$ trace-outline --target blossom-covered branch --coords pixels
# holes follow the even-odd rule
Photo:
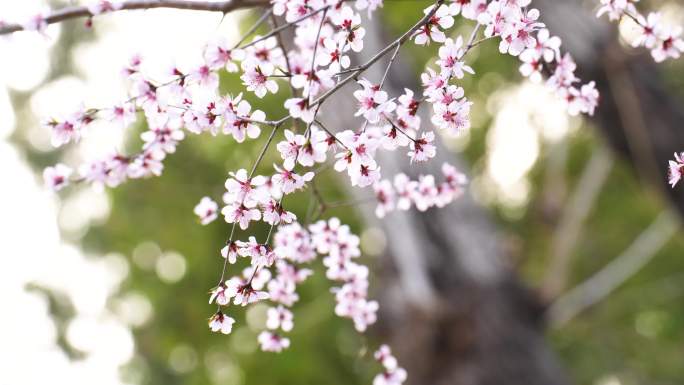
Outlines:
[[[653,59],[657,62],[662,62],[668,59],[678,59],[684,51],[684,41],[681,37],[682,31],[682,26],[673,26],[663,23],[662,16],[659,12],[651,12],[646,16],[639,12],[635,4],[639,0],[601,0],[601,6],[597,12],[597,18],[607,14],[610,21],[619,21],[624,18],[628,18],[638,25],[638,34],[632,43],[632,47],[644,47],[650,50]],[[684,152],[674,154],[674,160],[669,161],[668,167],[669,183],[673,189],[684,176]]]
[[[593,82],[582,84],[575,74],[576,65],[569,55],[560,53],[561,40],[551,35],[528,0],[437,0],[425,9],[414,25],[362,63],[352,63],[352,53],[363,51],[365,32],[360,11],[374,12],[383,6],[382,0],[270,0],[270,6],[244,35],[231,44],[221,37],[207,43],[203,62],[192,68],[169,67],[166,78],[154,81],[143,69],[141,57],[133,57],[122,73],[131,90],[122,103],[111,107],[88,108],[44,121],[56,146],[79,141],[96,119],[126,127],[142,116],[150,129],[142,134],[142,152],[131,156],[115,153],[81,165],[75,178],[72,169],[61,164],[45,169],[46,183],[57,190],[77,180],[111,188],[131,179],[160,175],[164,160],[188,134],[227,135],[239,143],[260,138],[263,127],[271,127],[270,134],[248,170],[239,166],[229,173],[222,198],[223,208],[211,197],[203,197],[194,210],[201,224],[208,225],[221,215],[231,226],[225,245],[217,254],[224,258],[218,283],[212,288],[209,302],[219,306],[208,322],[211,330],[229,334],[235,321],[229,314],[229,304],[245,306],[258,301],[271,301],[266,328],[257,338],[263,350],[279,352],[291,345],[286,335],[294,326],[292,307],[299,299],[296,287],[314,272],[307,266],[320,258],[330,280],[334,282],[335,314],[350,319],[360,333],[375,322],[379,303],[369,299],[369,268],[357,262],[361,254],[359,237],[335,217],[319,219],[335,203],[328,203],[313,183],[319,171],[330,166],[347,177],[352,186],[371,190],[378,218],[397,210],[441,208],[463,195],[468,178],[446,162],[438,175],[420,173],[414,180],[405,174],[384,175],[376,159],[379,151],[404,151],[408,165],[429,162],[436,156],[438,134],[459,135],[469,129],[471,104],[459,82],[476,71],[465,61],[467,53],[485,41],[498,39],[500,53],[520,57],[522,74],[536,82],[545,79],[549,90],[567,103],[569,114],[592,114],[599,100]],[[411,41],[420,46],[439,44],[438,56],[421,76],[422,90],[405,89],[399,96],[383,90],[391,68],[404,45]],[[317,116],[328,98],[354,82],[358,88],[353,93],[359,127],[334,127]],[[308,189],[320,208],[315,218],[310,210],[303,221],[283,206],[285,197]],[[407,375],[385,347],[376,355],[386,370],[373,381],[377,384],[401,384]],[[281,106],[288,112],[275,120],[258,108],[267,94],[278,94],[286,81],[290,94]],[[235,95],[219,93],[219,72],[238,72],[245,92]],[[467,39],[449,32],[458,16],[475,26]],[[377,83],[361,76],[388,55],[382,77]],[[279,159],[265,175],[256,175],[268,150],[276,150]],[[264,240],[242,233],[259,221],[271,225]],[[122,9],[124,4],[100,0],[89,15]],[[431,107],[431,125],[423,123],[417,111],[423,103]],[[254,35],[270,16],[273,28],[262,35]],[[283,44],[282,31],[293,28],[291,43]],[[263,2],[234,0],[233,6]],[[297,122],[307,128],[301,133]],[[275,17],[286,19],[281,25]]]
[[[639,27],[638,36],[632,42],[633,47],[644,47],[650,50],[652,56],[656,62],[662,62],[670,58],[678,59],[684,51],[684,40],[681,40],[682,28],[678,26],[673,26],[663,23],[661,14],[657,12],[652,12],[645,16],[637,10],[635,4],[639,0],[601,0],[601,6],[597,12],[597,18],[605,14],[612,21],[619,21],[626,17],[635,22]]]
[[[42,31],[49,25],[67,20],[84,17],[89,18],[105,13],[127,10],[141,10],[157,8],[168,8],[184,10],[210,11],[215,12],[228,13],[236,10],[268,5],[269,0],[234,0],[212,1],[178,0],[125,0],[121,1],[111,0],[99,0],[88,6],[75,6],[63,8],[50,13],[36,15],[21,23],[11,23],[0,20],[0,35],[26,30],[35,30]]]

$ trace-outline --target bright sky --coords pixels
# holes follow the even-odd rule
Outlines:
[[[0,300],[3,314],[0,321],[0,384],[16,385],[46,383],[69,384],[120,384],[119,367],[132,359],[136,351],[130,328],[147,322],[153,311],[144,296],[137,293],[118,293],[120,284],[130,269],[125,258],[119,255],[87,256],[75,245],[91,224],[107,219],[110,207],[106,194],[89,189],[73,190],[63,201],[43,188],[41,179],[32,172],[20,151],[9,144],[7,138],[15,130],[16,118],[8,97],[8,90],[26,91],[34,90],[30,103],[30,121],[22,122],[30,143],[38,150],[49,151],[49,132],[39,127],[39,119],[50,115],[67,113],[83,102],[88,106],[104,106],[120,101],[126,95],[118,73],[133,53],[142,53],[152,68],[163,70],[172,64],[191,65],[199,60],[203,44],[216,35],[235,36],[235,23],[229,18],[219,25],[220,15],[208,13],[156,10],[120,13],[97,19],[93,33],[97,38],[93,43],[79,44],[74,51],[77,72],[43,85],[50,63],[51,49],[61,27],[50,27],[47,38],[33,33],[19,33],[0,40],[0,160],[5,181],[0,195],[0,231],[3,235],[0,250],[5,262],[0,270]],[[47,298],[38,292],[27,290],[29,284],[46,287],[67,297],[75,308],[76,316],[66,329],[68,344],[89,354],[82,361],[71,361],[56,344],[56,326],[49,314]],[[72,165],[111,149],[121,142],[123,133],[104,127],[94,130],[83,142],[67,151],[64,161]],[[37,0],[0,0],[0,18],[9,21],[21,21],[45,8],[45,2]],[[156,270],[160,280],[168,283],[180,279],[184,272],[184,258],[176,253],[167,253],[157,260]],[[115,293],[117,297],[113,311],[105,305]]]

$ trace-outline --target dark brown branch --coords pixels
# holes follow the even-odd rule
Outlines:
[[[215,2],[205,1],[175,0],[129,0],[122,2],[121,9],[113,12],[124,10],[140,10],[158,8],[166,8],[188,10],[220,12],[225,14],[240,9],[251,8],[270,4],[268,0],[227,0]],[[95,16],[90,12],[86,6],[74,6],[57,10],[45,17],[46,24],[53,24],[72,19],[78,18]],[[0,35],[7,34],[19,31],[24,30],[23,26],[19,24],[6,24],[0,28]]]

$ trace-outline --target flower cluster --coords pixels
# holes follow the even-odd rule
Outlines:
[[[438,184],[433,175],[422,175],[416,180],[411,180],[407,175],[400,173],[394,176],[393,183],[388,180],[382,180],[374,184],[375,196],[378,202],[375,212],[380,219],[393,210],[409,210],[413,204],[420,211],[425,211],[431,207],[444,207],[462,195],[468,178],[451,165],[444,163],[442,169],[444,180]]]
[[[281,333],[290,331],[294,328],[293,313],[289,309],[300,299],[295,288],[312,274],[312,270],[301,266],[309,263],[321,256],[323,263],[327,268],[326,275],[330,280],[342,282],[342,286],[333,289],[337,303],[335,311],[339,316],[352,319],[357,330],[362,333],[368,326],[376,321],[377,301],[367,300],[369,268],[352,261],[360,255],[359,238],[335,217],[327,221],[321,220],[305,229],[298,223],[280,226],[273,237],[273,250],[267,245],[257,243],[255,237],[250,237],[248,242],[236,241],[226,246],[221,254],[231,264],[236,263],[239,256],[250,259],[250,266],[243,270],[241,275],[232,277],[212,289],[209,302],[218,304],[220,308],[210,320],[210,328],[214,331],[229,334],[235,320],[224,313],[221,308],[230,304],[246,306],[259,301],[268,300],[276,304],[267,310],[266,330],[259,334],[258,340],[263,351],[279,352],[289,347],[291,341]]]
[[[336,299],[335,313],[339,316],[352,319],[355,327],[359,332],[365,331],[367,327],[376,321],[376,313],[378,309],[378,302],[367,300],[368,288],[368,278],[369,272],[368,268],[353,261],[356,258],[360,256],[359,237],[350,232],[348,225],[342,225],[337,218],[332,218],[328,221],[321,220],[309,227],[312,243],[319,254],[324,255],[323,262],[327,269],[325,274],[330,280],[342,282],[342,286],[332,289]]]
[[[639,0],[600,0],[601,5],[597,13],[597,18],[607,14],[610,21],[618,21],[626,17],[634,21],[638,26],[638,35],[631,44],[635,47],[644,47],[650,50],[653,59],[657,62],[662,62],[670,58],[678,59],[684,51],[684,40],[680,37],[682,33],[682,28],[678,26],[674,27],[663,23],[661,14],[657,12],[651,12],[646,16],[638,11],[635,4]]]
[[[374,354],[374,358],[383,366],[384,371],[376,376],[373,381],[373,385],[400,385],[407,379],[407,373],[403,368],[399,367],[396,358],[392,355],[391,350],[388,345],[381,345],[379,349]]]

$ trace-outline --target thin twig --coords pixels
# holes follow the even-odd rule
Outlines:
[[[396,44],[396,48],[393,53],[390,59],[383,75],[379,84],[379,87],[381,90],[385,82],[390,71],[390,69],[396,58],[401,47],[401,45],[400,44]]]
[[[599,147],[594,151],[579,180],[568,203],[562,213],[561,218],[553,237],[551,254],[547,269],[542,284],[542,292],[545,298],[551,299],[557,296],[565,287],[568,275],[571,253],[579,238],[585,221],[589,215],[613,166],[613,158],[609,151],[603,147]]]
[[[285,30],[323,11],[327,12],[330,6],[325,6],[295,20],[282,25],[272,30],[268,33],[249,43],[239,48],[246,48],[254,45],[271,37],[276,35]]]
[[[233,49],[235,49],[238,47],[250,36],[259,28],[268,17],[272,15],[272,8],[268,8],[262,15],[250,28],[242,37],[236,44],[235,42]]]
[[[187,10],[221,12],[225,14],[240,9],[251,8],[270,4],[268,0],[235,0],[213,1],[171,0],[127,0],[120,3],[122,8],[108,13],[111,13],[126,10],[140,10],[158,8],[167,8]],[[98,16],[92,14],[86,6],[74,6],[63,8],[55,11],[45,17],[46,24],[54,24],[71,19]],[[6,24],[0,28],[0,35],[21,31],[25,29],[21,24]]]
[[[605,298],[648,263],[679,229],[680,225],[676,216],[673,212],[666,210],[660,214],[656,220],[619,256],[612,261],[605,267],[585,281],[574,288],[554,302],[548,310],[547,315],[552,326],[556,328],[561,327],[581,312]]]

